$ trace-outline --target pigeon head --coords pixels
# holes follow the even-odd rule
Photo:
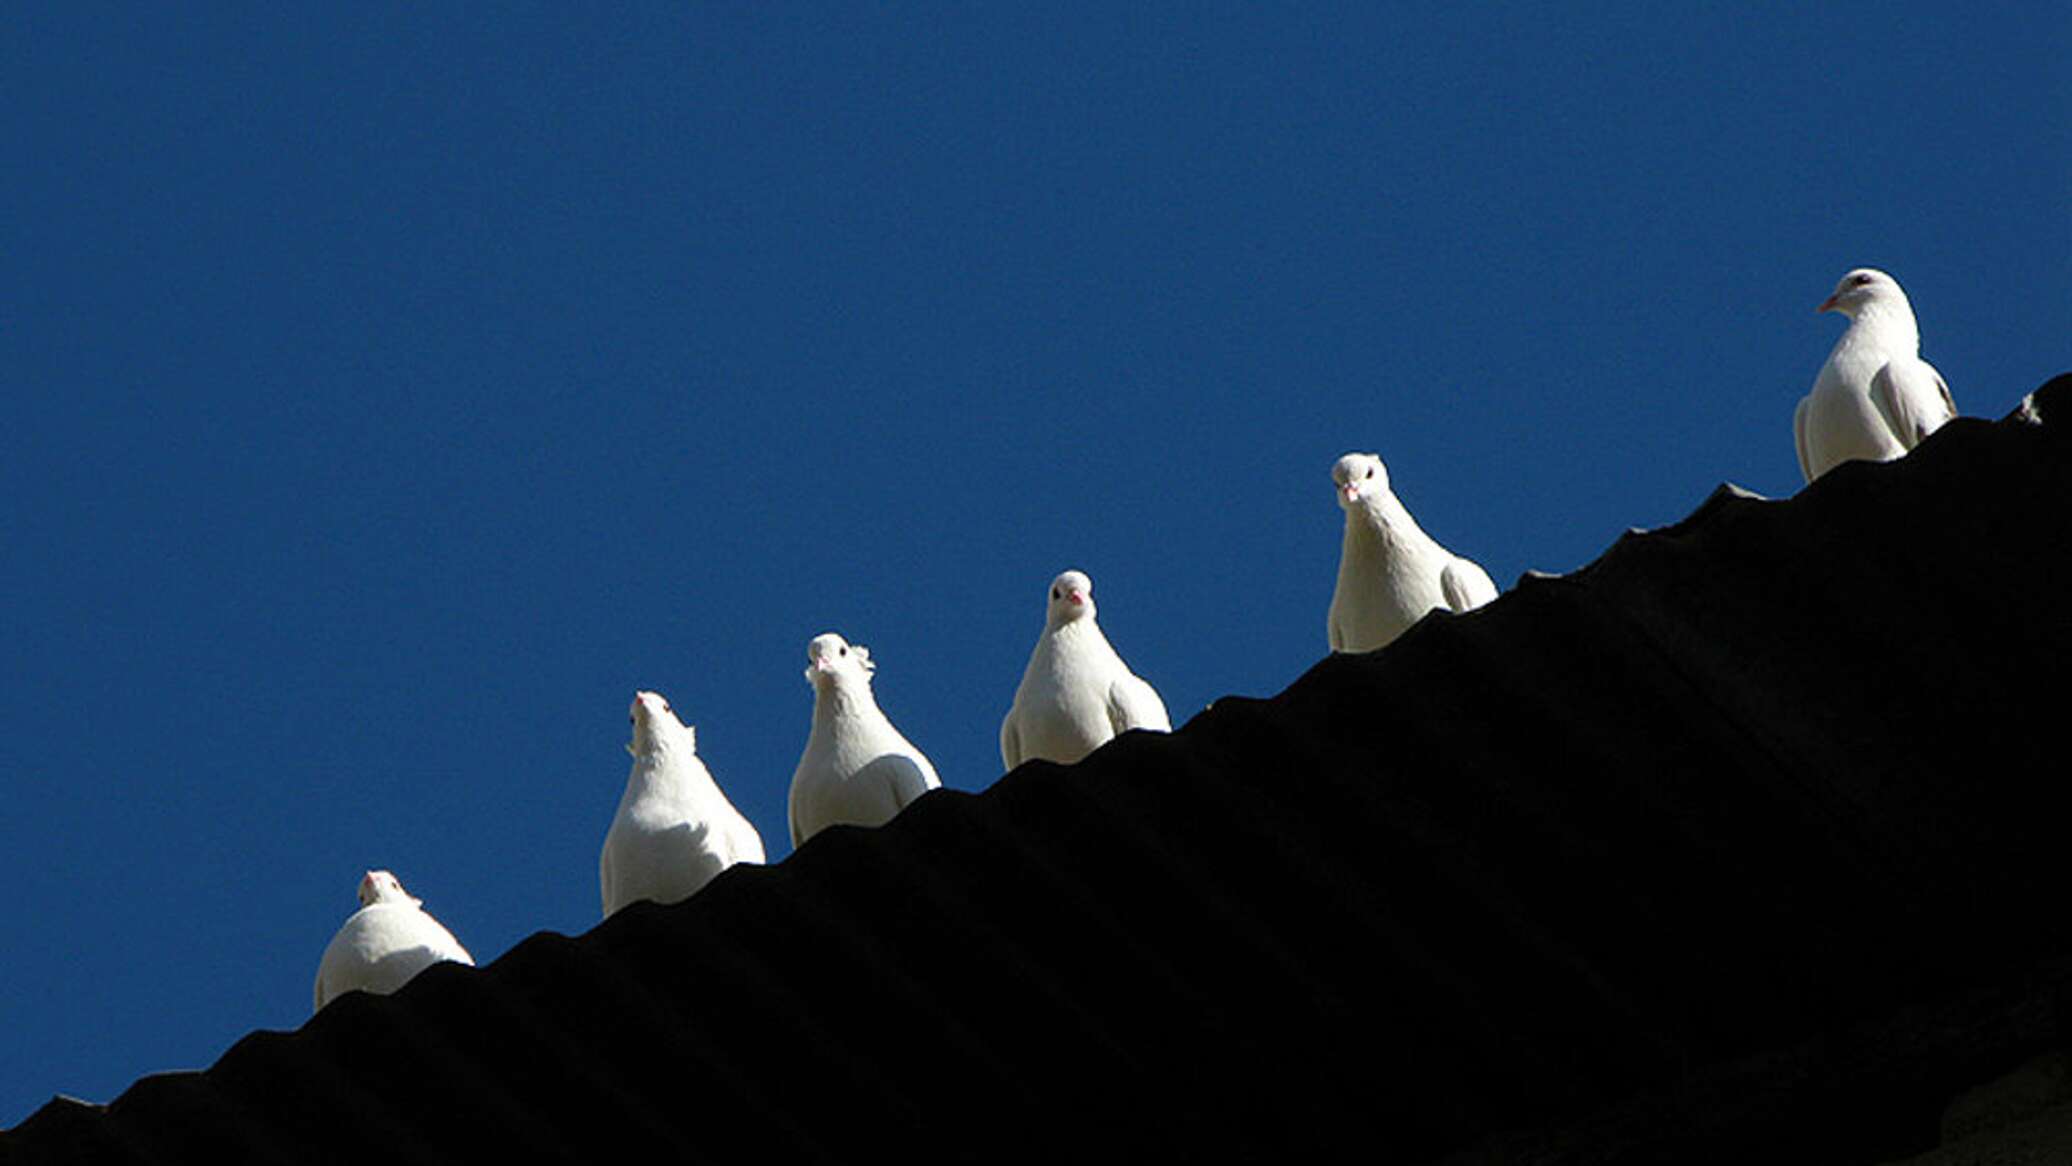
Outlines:
[[[865,646],[850,644],[836,633],[824,633],[810,641],[807,650],[809,665],[805,673],[807,679],[817,688],[844,683],[860,683],[867,686],[874,667]]]
[[[1836,286],[1833,293],[1817,307],[1816,312],[1836,311],[1853,319],[1859,317],[1868,310],[1897,309],[1911,316],[1911,309],[1905,293],[1890,275],[1876,269],[1858,268],[1844,275]]]
[[[1051,582],[1048,594],[1047,625],[1058,626],[1080,619],[1092,619],[1095,614],[1091,580],[1084,572],[1069,570],[1060,574]]]
[[[417,904],[422,901],[408,895],[395,875],[386,870],[370,870],[365,873],[358,887],[358,901],[363,907],[381,903],[392,903],[397,902]]]
[[[695,730],[680,721],[667,700],[659,694],[651,691],[638,691],[628,712],[633,735],[627,750],[637,758],[651,752],[662,742],[680,740],[695,749]]]
[[[1348,453],[1340,458],[1333,466],[1332,477],[1337,489],[1339,502],[1342,508],[1350,509],[1367,498],[1376,497],[1387,492],[1389,488],[1388,474],[1380,458],[1376,454]]]

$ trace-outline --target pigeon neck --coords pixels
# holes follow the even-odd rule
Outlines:
[[[1349,513],[1345,539],[1350,543],[1372,542],[1385,547],[1394,547],[1420,531],[1414,521],[1391,490],[1363,497],[1355,513]]]
[[[1090,629],[1096,625],[1090,613],[1082,617],[1062,616],[1048,623],[1047,630],[1054,635],[1081,635],[1085,632],[1076,629]]]
[[[693,750],[679,748],[679,743],[666,735],[656,735],[647,740],[645,749],[635,748],[636,774],[648,777],[659,771],[672,767],[681,755],[694,754]]]
[[[868,685],[838,681],[816,689],[815,721],[857,718],[867,716],[877,710]]]
[[[636,755],[661,754],[672,752],[679,746],[678,733],[669,731],[660,723],[650,722],[644,731],[636,726],[633,745]]]
[[[1907,352],[1918,353],[1919,337],[1916,320],[1908,305],[1901,303],[1883,303],[1874,301],[1864,304],[1858,311],[1851,330],[1861,332],[1865,338],[1874,339],[1886,347],[1904,347]]]
[[[718,791],[697,760],[695,750],[680,742],[658,742],[656,746],[636,757],[629,780],[629,797],[638,797],[650,792],[665,796],[696,798],[707,790]]]

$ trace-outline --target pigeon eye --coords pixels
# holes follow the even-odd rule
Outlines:
[[[1870,275],[1859,275],[1854,278],[1852,282],[1856,285],[1860,286],[1869,284],[1872,281]]]
[[[1051,592],[1051,598],[1054,599],[1060,598],[1060,592],[1054,588]]]
[[[845,657],[848,653],[848,649],[846,646],[839,649],[839,654]]]
[[[1375,469],[1370,466],[1365,476],[1368,479],[1372,479],[1375,474]]]

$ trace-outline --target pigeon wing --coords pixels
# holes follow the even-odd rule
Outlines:
[[[1126,671],[1111,684],[1108,696],[1108,712],[1111,726],[1117,734],[1133,729],[1149,729],[1165,732],[1171,732],[1170,720],[1163,701],[1149,683]]]
[[[1002,758],[1006,770],[1011,770],[1017,767],[1024,758],[1015,714],[1016,710],[1011,708],[1002,723],[1000,741]]]
[[[1806,420],[1811,397],[1809,396],[1801,399],[1794,413],[1793,423],[1795,444],[1798,463],[1806,481],[1810,483],[1814,478],[1808,453],[1806,434]]]
[[[734,821],[726,832],[729,842],[731,863],[750,863],[761,864],[766,862],[766,853],[759,833],[747,819],[736,812]]]
[[[474,966],[473,957],[447,928],[420,907],[405,917],[406,934],[420,947],[438,960],[449,961]]]
[[[1915,359],[1889,362],[1873,376],[1869,393],[1871,400],[1893,435],[1903,447],[1910,450],[1957,414],[1953,399],[1942,376],[1927,362]]]
[[[851,781],[880,787],[889,798],[896,811],[901,810],[939,784],[929,763],[917,751],[910,753],[893,752],[881,755],[865,765]]]
[[[1497,595],[1496,587],[1485,571],[1472,561],[1455,556],[1441,572],[1441,590],[1449,609],[1456,613],[1470,610],[1492,601]]]

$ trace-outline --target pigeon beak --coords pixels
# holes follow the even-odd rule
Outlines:
[[[1346,483],[1342,488],[1343,498],[1348,502],[1358,501],[1360,489],[1358,482]]]
[[[1822,313],[1838,309],[1838,303],[1836,297],[1831,295],[1820,304],[1816,309],[1816,313]]]
[[[1078,591],[1072,591],[1067,594],[1068,601],[1074,606],[1083,606],[1085,602],[1085,598],[1084,594]]]

